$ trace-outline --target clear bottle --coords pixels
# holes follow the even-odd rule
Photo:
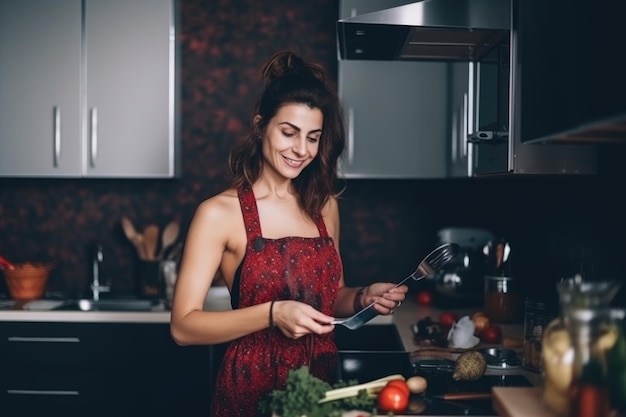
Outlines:
[[[557,286],[561,309],[561,314],[549,324],[544,331],[542,344],[543,390],[542,396],[544,404],[559,416],[571,416],[572,385],[574,381],[575,361],[575,345],[582,343],[573,341],[570,312],[580,309],[603,311],[607,309],[620,287],[620,283],[616,281],[604,281],[588,282],[584,281],[579,277],[562,281]],[[603,320],[607,319],[607,315],[598,313]]]
[[[608,308],[596,308],[592,309],[578,308],[572,308],[567,311],[568,328],[574,351],[572,374],[572,383],[569,389],[570,416],[575,417],[607,417],[611,410],[609,374],[607,355],[617,340],[619,332],[612,316],[612,311]]]

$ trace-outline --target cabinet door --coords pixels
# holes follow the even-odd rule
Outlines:
[[[84,156],[87,176],[94,177],[170,177],[175,175],[175,114],[175,31],[173,2],[169,0],[87,0],[85,4],[86,122],[87,151]]]
[[[54,177],[75,176],[80,174],[81,130],[80,121],[81,41],[81,0],[59,0],[52,2],[48,0],[0,0],[0,176],[50,176]]]
[[[348,178],[442,178],[446,176],[447,122],[447,107],[446,87],[447,71],[445,63],[368,61],[342,61],[340,71],[340,86],[348,132],[348,146],[342,165],[343,175]]]
[[[446,63],[431,62],[340,60],[338,64],[339,70],[339,88],[345,115],[348,141],[346,152],[341,168],[342,174],[347,178],[444,178],[447,173],[447,138],[450,123],[447,114],[447,98],[448,68]],[[410,3],[412,1],[390,0],[343,0],[340,5],[340,19]]]

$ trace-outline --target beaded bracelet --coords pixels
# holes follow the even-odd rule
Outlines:
[[[367,287],[362,287],[356,292],[353,303],[353,308],[355,313],[363,309],[363,306],[361,302],[361,299]]]

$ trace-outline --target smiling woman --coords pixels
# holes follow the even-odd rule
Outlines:
[[[408,286],[391,283],[374,283],[364,288],[349,288],[345,286],[339,250],[339,212],[335,184],[338,178],[338,161],[343,151],[345,139],[342,113],[337,95],[327,82],[322,68],[290,52],[280,52],[269,59],[262,69],[264,90],[254,110],[249,132],[232,150],[229,163],[233,178],[230,188],[200,204],[190,226],[172,304],[171,331],[174,340],[181,345],[229,343],[217,377],[212,416],[262,416],[258,407],[260,400],[274,390],[284,388],[290,370],[305,366],[313,376],[327,382],[335,380],[338,351],[334,338],[334,317],[346,317],[373,303],[377,314],[390,314],[405,298]],[[232,311],[211,312],[203,309],[204,300],[218,270],[231,294]]]
[[[323,122],[323,114],[319,109],[310,107],[306,104],[288,104],[281,107],[275,117],[268,123],[266,136],[267,140],[263,140],[262,151],[264,159],[268,161],[267,169],[276,169],[278,174],[286,178],[295,179],[311,162],[317,156],[319,148],[319,138],[321,134]],[[254,121],[259,124],[261,117],[257,116]]]

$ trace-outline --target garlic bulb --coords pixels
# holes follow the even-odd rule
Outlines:
[[[471,320],[469,316],[464,316],[457,322],[453,324],[448,334],[448,341],[450,346],[452,347],[468,349],[474,347],[479,343],[480,339],[474,335],[475,331],[475,323]]]

